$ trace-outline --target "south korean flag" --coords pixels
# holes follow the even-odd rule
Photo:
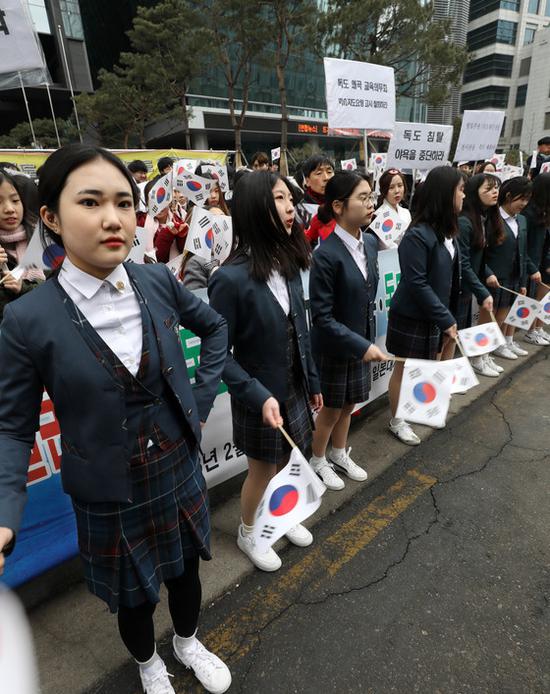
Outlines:
[[[479,356],[493,351],[505,343],[505,339],[497,323],[491,322],[458,331],[458,336],[463,347],[465,354],[469,357]]]
[[[270,481],[261,500],[255,515],[253,537],[259,552],[265,552],[281,537],[293,527],[310,516],[319,508],[325,488],[302,454],[297,448],[293,448],[287,465],[276,475]]]
[[[445,425],[450,399],[453,377],[455,373],[455,367],[451,360],[442,362],[438,361],[414,359],[406,359],[397,410],[395,417],[404,419],[409,422],[413,422],[439,428]]]
[[[173,182],[174,188],[180,192],[197,206],[204,207],[208,200],[214,181],[183,170],[177,169],[177,173],[174,177]]]
[[[228,177],[227,166],[219,163],[213,164],[205,164],[201,165],[201,171],[204,173],[208,173],[216,179],[219,184],[221,190],[224,194],[229,191],[229,179]]]
[[[463,393],[480,384],[467,356],[451,360],[449,363],[453,364],[455,371],[452,381],[451,388],[451,394],[459,393]]]
[[[214,244],[214,237],[213,224],[216,216],[206,210],[196,207],[192,212],[190,227],[185,242],[185,250],[201,257],[209,261],[212,259],[212,255]]]
[[[375,216],[369,227],[386,246],[390,246],[400,240],[405,230],[405,226],[404,222],[394,210],[387,205],[381,212]]]
[[[168,175],[164,176],[156,182],[149,192],[148,201],[148,209],[149,213],[152,217],[156,216],[159,212],[168,207],[172,199],[172,175],[170,172]]]
[[[214,258],[221,264],[225,261],[231,252],[233,235],[232,234],[232,220],[231,216],[221,215],[215,215],[212,224],[212,229],[214,233],[214,237],[212,253]]]
[[[536,317],[546,324],[550,324],[550,292],[548,292],[539,303],[539,308]]]
[[[518,296],[514,302],[504,322],[509,325],[524,329],[528,329],[535,318],[539,317],[538,314],[540,306],[539,302],[526,296]]]

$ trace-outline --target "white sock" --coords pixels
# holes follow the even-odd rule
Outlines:
[[[480,356],[471,358],[471,362],[472,366],[478,368],[482,368],[485,355]]]
[[[401,418],[395,418],[395,417],[390,420],[390,425],[393,426],[398,426],[404,422],[405,421]]]
[[[338,448],[332,447],[331,452],[333,458],[337,460],[346,457],[346,449],[344,448]]]
[[[505,335],[506,345],[512,345],[513,343],[513,336]]]
[[[243,532],[243,534],[247,535],[251,535],[253,532],[254,528],[253,524],[252,526],[246,525],[242,519],[241,517],[241,525]]]
[[[325,456],[318,457],[312,454],[311,458],[310,459],[310,464],[314,469],[318,469],[327,464],[327,461]]]
[[[155,650],[153,656],[148,660],[144,662],[136,661],[138,663],[139,667],[142,672],[146,672],[150,668],[154,667],[157,663],[157,662],[161,660],[158,654],[155,645]]]
[[[178,650],[186,650],[193,646],[196,640],[196,636],[197,630],[195,630],[194,634],[189,637],[182,637],[176,634],[175,635],[175,644]]]

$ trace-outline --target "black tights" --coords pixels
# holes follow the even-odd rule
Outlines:
[[[202,593],[199,575],[199,556],[185,560],[185,572],[178,578],[166,580],[165,584],[168,591],[168,601],[170,613],[176,634],[182,637],[190,637],[196,632],[201,603]],[[146,602],[136,607],[130,608],[119,605],[118,616],[118,624],[121,637],[125,645],[133,657],[140,662],[145,662],[153,656],[155,649],[155,639],[153,617],[156,605],[150,602]]]

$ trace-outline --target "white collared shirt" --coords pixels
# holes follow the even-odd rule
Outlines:
[[[288,289],[286,281],[282,275],[279,272],[274,270],[269,277],[267,281],[267,285],[286,315],[288,316],[290,311],[290,303]]]
[[[516,240],[519,233],[519,228],[517,218],[510,215],[500,206],[500,213],[502,218],[508,225],[512,231]]]
[[[444,244],[450,255],[453,260],[455,255],[456,250],[452,239],[450,238],[445,238],[444,240]]]
[[[353,235],[346,231],[340,226],[336,224],[334,232],[342,241],[365,279],[367,279],[367,260],[365,252],[363,237],[361,233],[359,239],[355,238]]]
[[[139,303],[128,277],[126,270],[122,264],[118,265],[105,280],[99,279],[79,269],[66,256],[58,278],[61,285],[91,325],[109,347],[135,377],[141,360],[142,344],[142,323]]]

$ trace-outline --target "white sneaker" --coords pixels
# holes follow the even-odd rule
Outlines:
[[[541,346],[546,346],[550,344],[550,342],[542,335],[537,331],[529,331],[524,336],[524,341],[530,344]]]
[[[512,352],[518,356],[526,356],[530,353],[528,351],[520,347],[517,343],[513,341],[511,344],[507,345]]]
[[[178,647],[176,640],[176,636],[173,637],[173,650],[175,659],[189,669],[193,671],[195,676],[206,690],[213,694],[221,694],[229,689],[232,680],[230,671],[223,661],[213,653],[207,650],[203,644],[195,637],[193,645],[185,649]]]
[[[287,539],[292,543],[297,546],[302,547],[306,547],[312,544],[313,540],[313,536],[309,530],[304,526],[301,523],[292,527],[286,534]]]
[[[479,374],[483,376],[494,378],[498,377],[498,372],[490,367],[490,366],[484,358],[485,354],[476,358],[471,359],[471,365],[474,371]]]
[[[260,552],[257,548],[252,535],[245,533],[241,524],[238,530],[237,545],[256,567],[267,572],[272,572],[277,570],[281,567],[282,561],[273,548],[269,548],[266,552]]]
[[[140,666],[139,671],[142,687],[145,694],[176,694],[168,678],[174,676],[168,673],[164,662],[159,656],[155,663],[144,671]]]
[[[538,328],[535,332],[544,340],[549,344],[550,344],[550,334],[549,334],[542,328]]]
[[[399,440],[408,445],[418,445],[422,442],[420,439],[405,420],[399,420],[398,422],[393,424],[390,420],[389,429]]]
[[[505,344],[500,346],[492,352],[497,357],[513,360],[517,359],[518,357],[514,352],[509,349],[509,345]]]
[[[313,465],[310,460],[313,469],[325,485],[330,490],[342,490],[345,486],[344,481],[335,473],[331,464],[327,461],[323,461],[323,464],[319,465]]]
[[[368,472],[359,466],[351,459],[349,455],[352,449],[351,447],[346,450],[344,457],[339,458],[335,457],[332,451],[328,458],[331,463],[346,474],[351,479],[357,481],[365,481],[368,477]]]
[[[488,366],[499,374],[503,372],[504,368],[502,367],[494,361],[490,353],[482,356]]]

